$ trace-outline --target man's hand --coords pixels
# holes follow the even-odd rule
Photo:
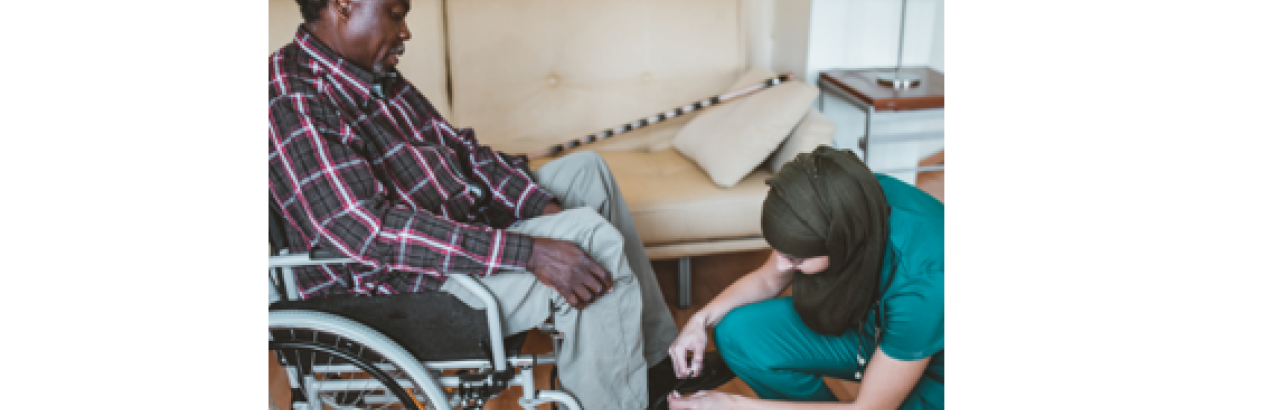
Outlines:
[[[550,201],[545,207],[541,216],[547,216],[556,214],[562,212],[563,210],[555,201]]]
[[[575,244],[571,242],[545,238],[534,238],[532,253],[529,262],[529,270],[541,282],[561,294],[571,305],[580,310],[585,308],[599,297],[612,290],[612,281],[610,273],[593,260]]]

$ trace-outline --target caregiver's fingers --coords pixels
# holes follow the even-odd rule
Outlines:
[[[672,392],[668,397],[668,405],[671,410],[697,410],[701,407],[698,406],[698,401],[691,396],[688,398],[681,397],[677,392]]]

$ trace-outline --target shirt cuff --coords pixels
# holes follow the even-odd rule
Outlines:
[[[529,219],[541,216],[545,210],[554,198],[539,187],[535,187],[534,191],[530,192],[530,196],[526,201],[523,208],[517,214],[520,219]]]
[[[506,257],[502,262],[504,269],[496,269],[490,273],[490,275],[511,269],[529,271],[529,261],[532,255],[533,241],[533,237],[528,235],[518,233],[508,230],[503,230],[503,245],[508,251],[503,253]]]

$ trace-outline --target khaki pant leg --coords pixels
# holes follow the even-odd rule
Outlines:
[[[539,185],[554,195],[566,209],[585,207],[593,209],[607,220],[620,232],[625,240],[625,250],[627,258],[640,286],[643,302],[643,327],[645,347],[645,356],[649,366],[655,365],[667,356],[667,351],[677,336],[679,330],[665,302],[651,265],[625,202],[614,178],[605,161],[597,153],[586,151],[567,155],[538,169],[534,174]]]
[[[641,291],[627,259],[623,237],[614,226],[590,208],[570,209],[560,214],[528,220],[513,231],[533,236],[565,240],[576,243],[612,275],[615,288],[581,311],[573,309],[559,293],[544,285],[528,272],[504,272],[478,281],[494,295],[498,302],[504,322],[504,333],[508,335],[533,328],[552,316],[555,325],[565,336],[558,364],[564,389],[575,396],[586,409],[644,409],[647,405],[647,364],[645,359],[641,325]],[[477,298],[454,281],[447,281],[441,290],[453,294],[472,307],[482,308]]]

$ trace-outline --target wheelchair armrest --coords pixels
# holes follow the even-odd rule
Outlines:
[[[342,264],[359,263],[353,259],[330,254],[326,252],[316,252],[318,257],[314,257],[310,254],[298,253],[269,257],[269,268],[275,268]]]
[[[456,281],[480,299],[484,305],[489,327],[492,356],[494,360],[495,371],[502,372],[507,370],[506,357],[505,353],[501,312],[496,299],[480,282],[470,275],[451,275],[449,278]]]

